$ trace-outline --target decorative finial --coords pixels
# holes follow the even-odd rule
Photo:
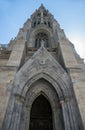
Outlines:
[[[41,7],[43,7],[43,4],[41,2]]]

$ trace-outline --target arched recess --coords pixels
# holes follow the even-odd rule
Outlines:
[[[56,43],[55,43],[53,34],[51,29],[49,29],[43,26],[44,27],[40,26],[42,27],[38,27],[31,31],[29,38],[28,42],[27,40],[28,47],[35,47],[35,43],[36,35],[39,33],[45,33],[47,35],[48,39],[49,46],[54,48],[57,47]]]
[[[44,47],[48,48],[49,46],[50,48],[49,44],[49,40],[47,35],[45,34],[47,33],[43,33],[42,31],[36,35],[35,38],[35,48],[40,48],[41,47],[41,43],[43,40],[44,44]]]
[[[25,128],[26,126],[26,130],[28,129],[31,130],[30,127],[31,127],[30,124],[31,120],[29,119],[33,119],[31,117],[31,112],[33,103],[38,99],[38,98],[43,96],[44,98],[44,101],[45,99],[47,103],[48,101],[48,105],[50,109],[49,109],[51,113],[48,116],[47,121],[45,117],[42,117],[45,119],[41,121],[42,120],[37,121],[37,124],[40,125],[39,123],[41,123],[42,121],[43,125],[41,129],[42,130],[44,126],[45,127],[46,127],[50,126],[47,124],[51,123],[50,129],[49,127],[48,130],[57,130],[57,129],[61,130],[65,130],[64,126],[64,122],[62,110],[61,105],[59,101],[58,95],[57,93],[50,83],[44,79],[42,79],[42,78],[38,80],[31,85],[27,93],[26,94],[24,105],[23,109],[21,110],[23,111],[21,116],[22,116],[21,120],[19,121],[21,122],[19,128],[21,130],[22,130],[23,127],[23,129],[24,130],[24,126]],[[38,108],[41,109],[39,108],[43,107],[43,112],[45,112],[45,103],[44,106],[42,106]],[[51,120],[49,120],[49,116],[51,116]],[[33,121],[32,124],[33,126]],[[46,123],[47,125],[44,124]],[[39,130],[39,125],[38,128]],[[42,104],[44,103],[42,103],[40,103]],[[38,105],[40,105],[39,103]],[[41,101],[42,102],[43,100]],[[25,126],[24,125],[25,123]]]

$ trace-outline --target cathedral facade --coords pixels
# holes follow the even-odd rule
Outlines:
[[[16,38],[11,40],[7,47],[3,46],[0,47],[0,130],[85,130],[85,66],[83,61],[76,52],[72,43],[66,37],[63,29],[61,29],[59,24],[54,18],[52,14],[42,5],[34,12],[31,16],[24,24],[22,28],[20,29],[18,34]]]

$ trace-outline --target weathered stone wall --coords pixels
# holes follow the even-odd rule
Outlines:
[[[81,69],[70,69],[70,74],[72,79],[73,85],[74,90],[78,104],[82,119],[84,127],[85,130],[85,70]]]
[[[8,59],[0,59],[0,67],[6,66],[6,65],[8,61]]]
[[[23,38],[22,36],[20,39],[17,39],[12,51],[10,57],[8,61],[7,66],[8,66],[12,67],[10,66],[17,67],[17,68],[21,65],[22,57],[23,59],[23,55],[25,48],[25,42],[26,42]]]
[[[79,64],[80,60],[79,59],[79,63],[77,58],[76,60],[76,57],[74,53],[74,48],[72,48],[70,44],[71,44],[67,38],[66,38],[64,33],[63,30],[58,30],[59,41],[61,50],[65,65],[71,77],[73,83],[73,87],[74,91],[77,101],[79,108],[79,109],[83,123],[84,127],[85,130],[85,66],[82,62],[82,64]]]
[[[5,118],[5,114],[7,107],[10,93],[11,90],[10,85],[11,84],[13,79],[14,79],[15,71],[15,70],[16,69],[7,67],[3,67],[1,68],[0,69],[0,130],[1,130],[2,123],[4,118]]]

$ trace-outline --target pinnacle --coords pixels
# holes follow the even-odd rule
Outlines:
[[[40,5],[39,9],[45,9],[44,5],[41,3],[41,7]]]
[[[41,2],[41,7],[44,7],[42,3]]]

